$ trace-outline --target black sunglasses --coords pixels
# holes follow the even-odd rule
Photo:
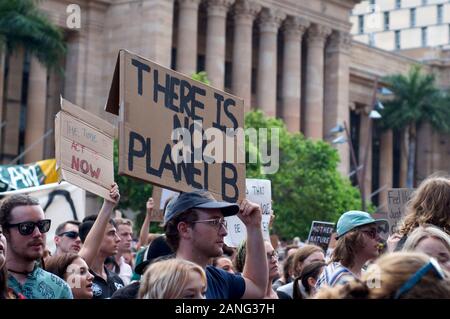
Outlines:
[[[37,222],[34,222],[30,221],[14,224],[6,224],[7,229],[8,228],[17,227],[20,234],[24,236],[25,236],[29,235],[33,233],[36,226],[37,226],[41,234],[42,233],[46,233],[49,231],[51,224],[51,220],[49,219],[45,219]]]
[[[65,236],[72,239],[75,239],[79,237],[79,233],[75,231],[66,231],[68,232],[64,232],[58,235],[59,236]]]

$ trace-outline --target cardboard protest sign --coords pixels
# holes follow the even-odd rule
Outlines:
[[[114,127],[107,122],[97,117],[83,109],[61,98],[61,111],[56,115],[55,124],[55,153],[60,180],[66,180],[73,184],[100,196],[109,200],[109,190],[114,181],[113,152],[113,147]]]
[[[38,162],[22,165],[0,165],[0,193],[10,191],[57,182],[58,178],[56,170],[56,159],[47,159],[49,160],[36,161]]]
[[[335,227],[334,223],[319,221],[313,221],[311,227],[308,237],[307,243],[319,246],[323,248],[326,253]]]
[[[52,253],[55,248],[54,239],[55,231],[58,225],[69,220],[76,220],[80,221],[85,217],[86,195],[85,190],[65,182],[59,183],[61,184],[55,183],[47,184],[35,187],[26,188],[2,193],[0,197],[13,195],[16,194],[28,194],[37,198],[45,213],[45,217],[51,220],[51,227],[48,233],[46,233],[46,244]]]
[[[251,201],[260,205],[262,209],[262,228],[264,240],[270,241],[269,228],[270,216],[272,208],[271,203],[272,199],[271,194],[271,184],[270,180],[256,179],[246,179],[246,199]],[[238,216],[226,217],[227,221],[227,228],[228,234],[224,239],[225,244],[232,247],[238,247],[247,237],[245,225]]]
[[[394,189],[388,189],[388,214],[389,230],[390,234],[396,233],[399,224],[405,213],[405,208],[406,204],[410,199],[414,189],[402,188],[398,188]]]
[[[173,196],[179,194],[179,193],[166,189],[155,186],[153,188],[152,197],[154,201],[155,205],[154,209],[153,210],[153,215],[154,221],[163,221],[164,219],[164,206],[167,200]]]
[[[244,118],[243,100],[166,68],[125,50],[120,50],[105,110],[119,116],[119,174],[137,178],[174,191],[190,192],[194,189],[207,189],[218,199],[232,202],[236,202],[244,198],[245,157],[243,124]]]

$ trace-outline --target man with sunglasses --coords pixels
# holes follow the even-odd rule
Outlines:
[[[268,272],[265,249],[261,227],[262,211],[260,206],[245,199],[240,205],[216,201],[210,193],[204,190],[199,190],[193,192],[183,193],[171,200],[166,207],[164,219],[165,230],[167,241],[175,252],[177,257],[196,263],[204,268],[207,276],[207,284],[206,299],[230,299],[251,298],[256,299],[263,298],[267,286]],[[224,238],[227,234],[227,225],[225,217],[237,214],[245,225],[247,232],[247,257],[245,266],[241,276],[231,274],[210,265],[211,259],[223,255]]]
[[[8,286],[18,293],[23,294],[26,298],[33,299],[73,299],[71,290],[67,283],[63,280],[55,275],[45,271],[37,266],[37,262],[43,257],[45,245],[46,237],[45,233],[49,231],[51,224],[50,219],[45,219],[44,213],[37,199],[27,195],[13,195],[3,201],[0,207],[0,223],[3,229],[8,244],[6,264],[8,272]]]
[[[79,226],[81,222],[72,220],[61,223],[56,229],[54,239],[56,250],[54,256],[66,253],[73,253],[78,254],[81,248],[82,244],[79,234]]]

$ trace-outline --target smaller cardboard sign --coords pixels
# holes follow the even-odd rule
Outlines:
[[[158,186],[153,186],[152,198],[153,198],[155,205],[154,209],[153,210],[153,220],[156,221],[161,221],[161,223],[164,219],[164,207],[167,200],[173,196],[178,194],[180,193],[176,192],[164,188],[156,187]]]
[[[270,216],[272,208],[271,204],[272,200],[271,191],[271,180],[255,179],[246,179],[246,199],[260,205],[262,209],[262,228],[264,240],[270,241],[269,226],[270,220]],[[238,216],[226,217],[227,221],[227,228],[228,234],[224,239],[225,244],[231,247],[238,247],[247,237],[245,225]]]
[[[396,233],[400,222],[405,214],[405,210],[406,204],[409,200],[411,196],[415,189],[401,188],[396,188],[394,189],[388,189],[388,214],[387,218],[389,223],[389,233],[391,234]]]
[[[55,153],[59,175],[59,181],[65,180],[74,185],[98,195],[106,199],[110,199],[109,192],[111,186],[114,182],[113,147],[114,127],[109,123],[103,120],[66,100],[61,97],[61,111],[56,115],[55,124]]]
[[[308,237],[307,243],[310,244],[316,245],[320,247],[326,252],[328,248],[332,235],[334,231],[335,225],[334,223],[319,221],[313,221],[311,227]]]

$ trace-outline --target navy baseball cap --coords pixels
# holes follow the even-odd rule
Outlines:
[[[220,202],[215,199],[209,191],[203,190],[197,190],[192,192],[182,193],[179,195],[172,198],[167,205],[165,210],[164,221],[164,226],[171,220],[175,217],[184,212],[190,209],[196,208],[211,209],[220,209],[224,217],[235,215],[239,212],[239,205],[227,202]]]

